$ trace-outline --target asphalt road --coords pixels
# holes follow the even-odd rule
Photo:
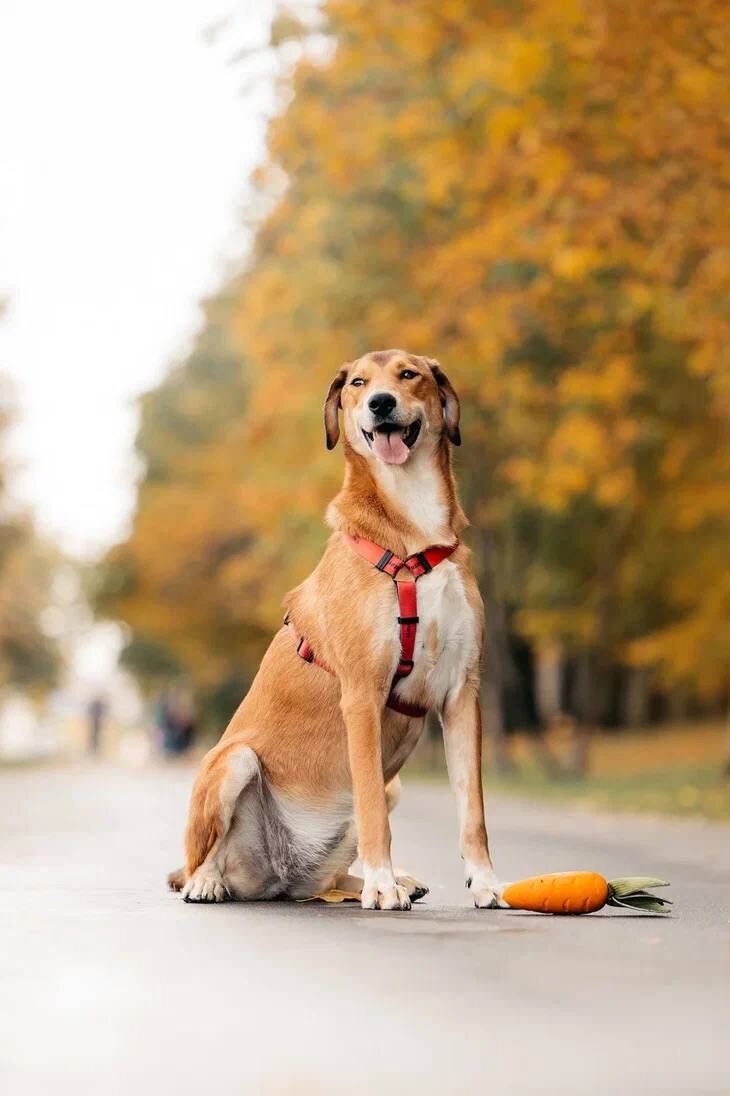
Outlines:
[[[39,1093],[156,1094],[218,1091],[271,1094],[364,1093],[668,1094],[730,1093],[730,827],[596,816],[494,799],[489,823],[497,868],[503,878],[589,866],[607,875],[658,874],[671,880],[676,913],[665,919],[612,911],[581,918],[556,918],[505,911],[474,911],[462,886],[449,788],[408,783],[393,819],[395,863],[428,882],[432,893],[409,913],[362,912],[359,908],[276,903],[206,907],[186,905],[163,887],[164,874],[180,862],[181,835],[191,774],[186,768],[124,769],[103,764],[0,771],[0,1089],[8,1096]]]

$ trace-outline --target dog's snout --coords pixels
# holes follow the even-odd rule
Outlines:
[[[391,413],[396,405],[396,399],[391,393],[385,392],[376,392],[368,399],[368,406],[373,415],[380,417],[385,417]]]

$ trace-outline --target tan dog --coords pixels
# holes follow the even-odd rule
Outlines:
[[[186,836],[186,868],[170,875],[169,884],[191,902],[308,897],[333,886],[361,889],[364,909],[405,909],[427,889],[408,876],[395,876],[391,861],[389,814],[398,797],[400,769],[420,738],[425,708],[437,709],[442,721],[449,773],[458,803],[461,854],[476,907],[496,906],[498,886],[489,855],[482,794],[479,668],[483,634],[483,610],[468,551],[457,539],[467,523],[457,499],[451,467],[450,444],[460,445],[458,397],[436,361],[393,350],[372,353],[343,367],[331,383],[324,410],[327,446],[333,449],[339,437],[338,409],[343,411],[346,468],[343,487],[329,507],[326,520],[335,531],[315,572],[285,598],[288,622],[274,637],[252,685],[219,743],[207,754],[193,790]],[[363,882],[346,874],[358,850],[365,870]],[[402,614],[402,605],[415,604],[413,583],[416,579],[417,617]],[[432,545],[444,546],[425,559],[419,554]]]

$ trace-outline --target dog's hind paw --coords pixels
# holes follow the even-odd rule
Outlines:
[[[185,885],[182,891],[183,900],[187,903],[219,903],[228,900],[230,896],[219,872],[203,871],[199,869]]]
[[[429,887],[405,872],[397,872],[396,877],[396,883],[407,890],[411,902],[415,902],[419,900],[429,893]]]

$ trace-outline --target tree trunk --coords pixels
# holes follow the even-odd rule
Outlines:
[[[593,643],[579,656],[576,686],[576,724],[573,762],[575,775],[584,776],[588,770],[590,746],[593,732],[606,712],[608,696],[607,689],[610,683],[611,656],[616,647],[617,635],[614,607],[617,599],[617,578],[631,532],[633,510],[628,510],[618,516],[617,524],[607,530],[597,564],[596,584],[597,602],[597,620]]]
[[[535,659],[535,693],[537,710],[539,719],[542,724],[550,724],[562,711],[562,691],[563,662],[560,649],[556,644],[551,646],[538,648]]]
[[[505,678],[505,664],[509,654],[505,607],[497,594],[494,564],[494,546],[492,532],[487,529],[480,529],[477,559],[485,607],[486,629],[481,695],[485,733],[491,749],[493,767],[498,773],[507,771],[511,766],[504,716],[503,701]]]
[[[484,671],[482,676],[481,699],[485,736],[490,746],[491,763],[496,773],[505,773],[511,766],[507,737],[505,730],[501,701],[498,670],[493,666],[488,667],[487,663],[494,659],[486,655]]]
[[[590,766],[590,751],[593,734],[593,727],[581,721],[576,721],[574,727],[573,741],[569,767],[569,775],[581,779],[587,776]]]
[[[669,720],[673,723],[680,723],[687,719],[689,708],[689,695],[686,687],[680,684],[673,687],[668,694],[667,699],[667,713]]]
[[[561,766],[558,759],[552,754],[545,732],[561,716],[563,708],[562,695],[564,666],[562,653],[559,646],[555,644],[548,647],[543,646],[537,649],[535,657],[534,683],[535,703],[538,721],[533,740],[535,756],[546,772],[552,779],[561,776]]]
[[[589,766],[590,748],[593,730],[597,722],[599,707],[597,672],[597,659],[595,650],[586,650],[578,656],[574,683],[572,708],[575,714],[572,749],[568,769],[570,775],[582,778],[587,774]]]
[[[628,669],[628,678],[621,705],[621,721],[624,726],[631,728],[638,728],[646,725],[648,721],[649,707],[649,696],[650,674],[646,668],[638,667]]]

